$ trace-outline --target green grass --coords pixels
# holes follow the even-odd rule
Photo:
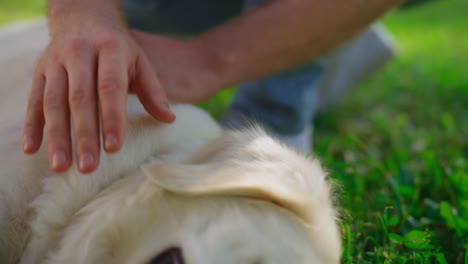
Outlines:
[[[19,20],[31,19],[39,17],[44,14],[45,6],[45,0],[0,0],[0,25],[7,24]]]
[[[401,56],[380,74],[365,84],[342,106],[320,118],[316,140],[318,153],[332,169],[333,174],[343,185],[343,207],[350,213],[343,224],[344,230],[349,230],[347,238],[349,242],[343,259],[343,263],[467,263],[468,213],[468,103],[468,35],[466,31],[468,2],[460,0],[438,1],[413,9],[399,11],[386,18],[385,22],[394,33],[401,46]]]
[[[346,103],[319,118],[316,139],[316,151],[331,169],[333,177],[342,184],[342,205],[348,213],[342,224],[346,239],[343,263],[467,263],[468,211],[468,103],[468,35],[466,31],[468,2],[460,0],[437,1],[412,9],[398,11],[387,17],[385,22],[395,35],[401,46],[401,56],[377,76],[360,87]]]
[[[468,58],[468,34],[466,28],[468,24],[468,0],[438,0],[410,9],[400,10],[388,16],[383,20],[395,35],[401,47],[401,55],[383,71],[362,85],[344,102],[331,111],[320,116],[316,123],[315,152],[330,170],[331,176],[341,185],[340,204],[343,211],[342,231],[344,239],[343,263],[468,263]],[[18,18],[29,18],[42,14],[42,1],[34,0],[22,1],[22,8],[13,0],[1,0],[0,5],[0,24]],[[228,105],[233,93],[232,89],[220,94],[202,105],[219,118]]]

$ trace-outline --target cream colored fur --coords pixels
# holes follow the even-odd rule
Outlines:
[[[149,117],[134,98],[129,99],[129,131],[124,148],[116,155],[102,155],[100,168],[90,175],[78,174],[75,167],[61,175],[52,175],[47,168],[47,158],[45,152],[26,158],[17,151],[19,142],[12,140],[14,133],[2,125],[0,131],[3,143],[0,153],[6,161],[1,160],[0,189],[0,263],[15,263],[21,256],[21,264],[60,263],[92,264],[121,263],[144,264],[171,245],[181,247],[186,264],[229,264],[338,263],[341,252],[341,245],[336,220],[336,213],[332,206],[330,186],[318,161],[304,156],[278,143],[257,128],[242,132],[223,132],[206,113],[192,106],[177,105],[173,107],[178,119],[173,125],[163,125]],[[14,127],[15,122],[9,122],[7,127]],[[27,225],[31,218],[30,230]]]

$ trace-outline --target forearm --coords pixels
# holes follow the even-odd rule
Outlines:
[[[250,13],[240,17],[194,40],[193,44],[204,53],[220,78],[220,85],[227,86],[278,72],[311,60],[323,54],[360,31],[385,12],[402,1],[398,0],[375,1],[349,0],[276,0]]]
[[[124,24],[123,21],[124,21],[120,6],[121,4],[121,0],[47,0],[47,13],[49,21],[50,32],[53,34],[64,24],[72,18],[73,21],[77,23],[81,20],[90,18],[111,21],[118,24],[120,26]]]

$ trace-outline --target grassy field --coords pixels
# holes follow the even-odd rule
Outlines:
[[[344,241],[343,263],[468,263],[468,38],[467,28],[468,22],[468,0],[437,0],[424,5],[395,12],[386,17],[384,21],[394,34],[400,45],[401,55],[382,72],[364,84],[343,103],[329,112],[322,114],[316,122],[315,145],[314,150],[330,170],[332,177],[341,185],[340,204],[344,211],[342,225]],[[42,1],[34,0],[23,1],[20,9],[14,0],[3,0],[0,4],[0,24],[19,18],[31,18],[42,13]],[[229,90],[203,105],[216,116],[220,116],[228,105],[233,91]]]
[[[16,21],[20,20],[24,20],[33,19],[40,16],[44,15],[45,4],[45,0],[0,0],[0,25],[2,25]]]
[[[343,105],[319,118],[317,135],[315,139],[317,152],[332,170],[332,174],[342,185],[342,205],[348,213],[342,226],[346,239],[346,246],[343,258],[343,263],[468,263],[468,104],[468,35],[466,30],[468,2],[461,0],[444,0],[407,10],[402,10],[387,17],[384,21],[394,33],[401,46],[401,56],[380,74],[365,84]]]

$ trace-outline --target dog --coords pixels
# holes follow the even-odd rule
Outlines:
[[[231,264],[338,263],[341,255],[341,241],[338,226],[338,214],[333,204],[333,184],[328,178],[318,159],[306,156],[278,142],[257,126],[240,131],[225,131],[203,110],[191,105],[172,105],[178,120],[172,124],[163,124],[150,117],[135,98],[130,96],[128,110],[128,133],[122,150],[115,154],[101,154],[99,169],[88,175],[79,174],[75,164],[66,173],[54,174],[49,170],[46,150],[42,148],[36,155],[24,156],[20,150],[21,115],[11,115],[18,104],[7,104],[0,115],[0,169],[0,263],[45,264],[65,263],[88,264],[124,263],[141,264]]]

